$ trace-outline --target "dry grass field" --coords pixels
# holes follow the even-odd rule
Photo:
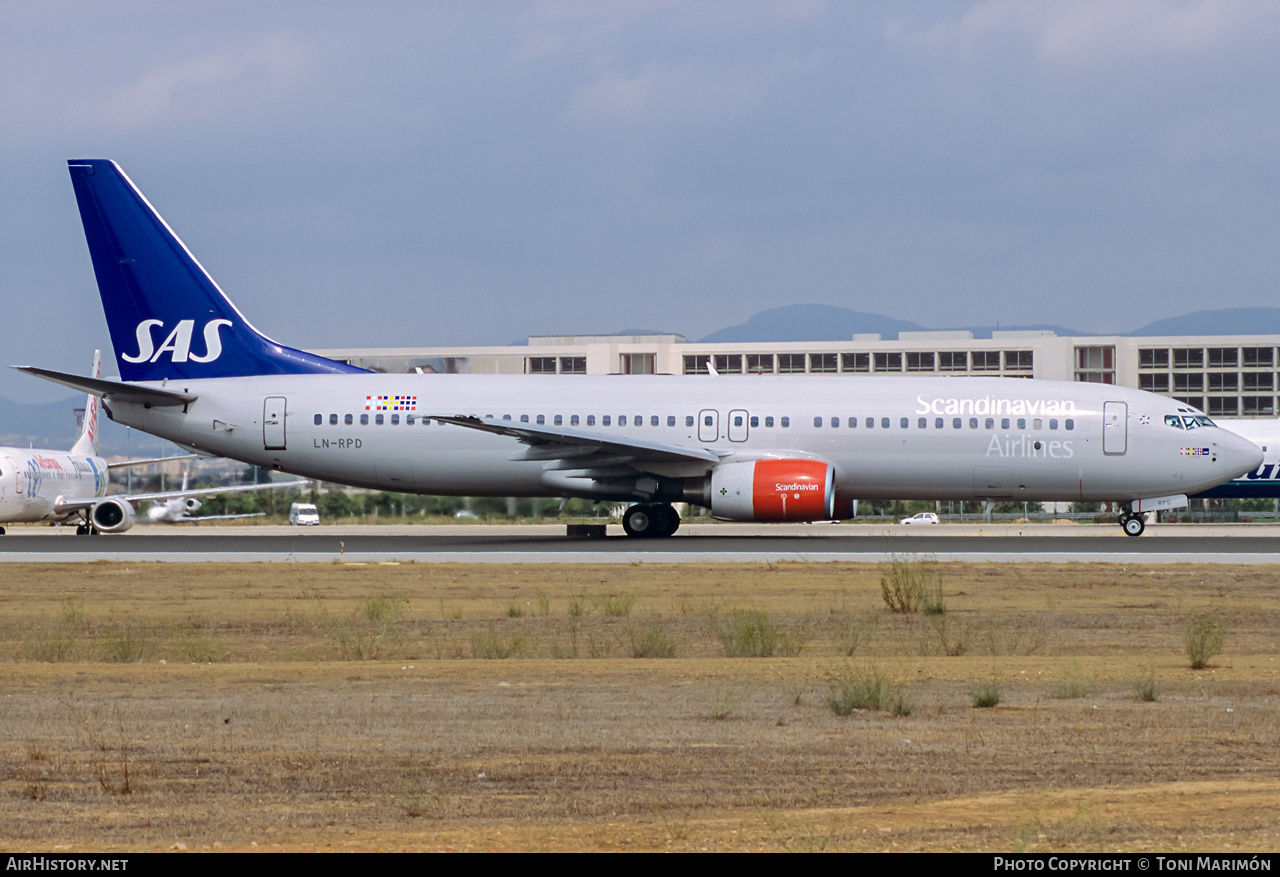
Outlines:
[[[944,613],[890,613],[880,584],[890,565],[597,566],[104,564],[6,565],[0,571],[0,846],[9,851],[262,850],[698,850],[1277,851],[1280,847],[1280,603],[1276,567],[939,564]],[[1198,641],[1225,633],[1219,654],[1192,670],[1185,640],[1189,621],[1199,620]]]

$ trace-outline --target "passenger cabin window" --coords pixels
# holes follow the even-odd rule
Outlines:
[[[694,427],[694,416],[686,416],[685,423],[686,427]]]
[[[360,414],[360,421],[361,425],[369,425],[369,418],[368,414]]]
[[[344,425],[353,425],[353,415],[347,413],[344,417]]]
[[[323,419],[322,414],[314,414],[314,425],[322,425]]]
[[[788,416],[784,416],[780,418],[780,428],[789,428],[790,422]]]

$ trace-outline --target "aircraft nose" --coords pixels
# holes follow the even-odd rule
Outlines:
[[[1219,428],[1220,435],[1216,447],[1219,462],[1223,464],[1224,474],[1228,474],[1231,479],[1255,470],[1262,464],[1264,456],[1262,450],[1250,441],[1227,430]]]

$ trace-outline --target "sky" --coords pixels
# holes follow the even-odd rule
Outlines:
[[[65,162],[68,157],[116,159],[251,322],[276,340],[302,348],[512,343],[531,335],[653,329],[700,337],[781,304],[823,303],[935,326],[1047,323],[1104,334],[1204,308],[1280,306],[1280,5],[1268,0],[1130,0],[754,2],[551,0],[544,2],[18,2],[0,1],[0,289],[3,362],[82,372],[108,338]],[[25,403],[63,398],[66,390],[3,369],[0,395]]]

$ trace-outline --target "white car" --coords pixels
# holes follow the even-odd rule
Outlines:
[[[940,524],[941,522],[937,514],[924,512],[914,515],[913,517],[901,519],[899,523],[905,525],[912,524]]]
[[[291,525],[306,526],[318,525],[320,522],[320,517],[316,506],[308,503],[294,503],[291,505],[289,518]]]

